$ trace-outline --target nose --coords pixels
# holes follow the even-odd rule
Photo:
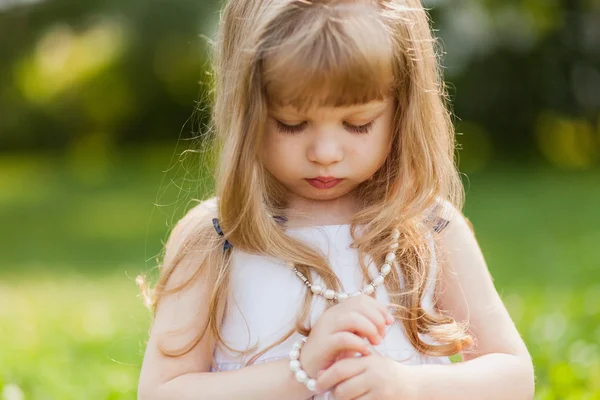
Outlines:
[[[330,165],[342,161],[344,157],[343,149],[340,143],[332,137],[322,136],[315,139],[308,148],[307,157],[309,161],[323,165]]]

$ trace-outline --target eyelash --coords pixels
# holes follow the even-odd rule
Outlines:
[[[285,133],[293,134],[301,132],[305,126],[306,122],[296,125],[292,126],[284,124],[280,121],[276,120],[277,125],[279,130]],[[374,120],[364,125],[359,126],[351,125],[350,124],[346,125],[351,131],[357,134],[365,134],[369,133],[374,123]]]

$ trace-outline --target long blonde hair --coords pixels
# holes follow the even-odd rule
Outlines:
[[[212,115],[214,142],[220,152],[216,180],[217,214],[226,239],[238,249],[293,262],[307,277],[313,272],[321,276],[327,287],[340,290],[341,283],[330,267],[326,257],[304,243],[290,237],[271,216],[285,214],[286,192],[263,167],[258,157],[270,103],[291,104],[301,109],[316,105],[350,105],[393,96],[396,106],[392,145],[387,159],[377,173],[356,190],[363,208],[351,220],[353,247],[362,255],[369,255],[380,266],[390,244],[390,233],[397,228],[401,231],[396,266],[385,283],[396,318],[402,322],[410,342],[420,353],[439,356],[455,354],[472,344],[466,326],[441,313],[428,313],[421,306],[435,249],[429,245],[435,218],[425,218],[441,201],[462,210],[463,189],[454,160],[454,133],[434,40],[430,30],[428,16],[418,0],[229,0],[223,9],[214,51],[214,94]],[[200,255],[196,271],[186,285],[201,274],[211,288],[208,323],[187,347],[175,350],[160,349],[165,354],[173,357],[188,353],[208,332],[214,345],[230,348],[223,341],[219,331],[227,299],[232,251],[223,252],[223,239],[217,235],[208,214],[187,237],[183,248]],[[183,250],[167,265],[162,265],[159,280],[150,296],[153,312],[163,296],[182,289],[185,284],[172,291],[165,290],[169,278],[185,255]],[[297,324],[277,342],[253,355],[249,364],[272,347],[284,341],[296,331],[308,336],[311,328],[307,324],[312,293],[307,289],[303,305],[299,305]],[[428,334],[436,340],[436,344],[425,342],[419,334]],[[367,267],[360,256],[363,273],[368,280]],[[367,227],[357,235],[359,225]]]

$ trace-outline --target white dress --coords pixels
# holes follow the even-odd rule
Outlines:
[[[231,288],[228,308],[221,329],[222,338],[231,348],[244,350],[258,344],[257,352],[264,349],[282,338],[295,324],[297,314],[302,304],[307,287],[282,260],[247,253],[233,247],[232,253]],[[328,257],[330,264],[342,283],[342,290],[351,293],[357,291],[366,284],[363,280],[356,249],[351,249],[350,225],[330,225],[287,229],[288,234],[318,248]],[[450,364],[449,357],[422,356],[411,344],[400,321],[396,321],[388,327],[383,343],[373,347],[381,354],[406,364]],[[217,347],[214,353],[215,371],[235,370],[241,368],[255,353],[244,356]],[[255,363],[260,363],[287,357],[293,343],[303,337],[296,332],[289,339],[262,355]],[[433,279],[436,269],[436,262],[433,256],[428,286],[421,306],[429,312],[433,312]],[[311,325],[315,324],[325,308],[327,300],[320,296],[313,296],[310,315]],[[386,288],[382,285],[376,288],[376,299],[386,304],[390,303]],[[368,266],[372,279],[379,272],[373,262]],[[320,400],[333,398],[329,393],[313,397]],[[322,282],[319,277],[314,276],[311,282]],[[427,335],[422,335],[423,340],[428,340]]]

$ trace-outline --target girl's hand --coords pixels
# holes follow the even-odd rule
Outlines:
[[[327,309],[319,319],[309,335],[300,355],[300,363],[310,377],[315,377],[317,372],[331,366],[341,355],[346,356],[350,354],[360,353],[365,356],[371,353],[363,338],[367,338],[372,345],[380,344],[385,334],[385,327],[395,321],[384,305],[368,295],[358,295],[350,298]]]
[[[390,399],[415,400],[419,398],[420,379],[417,368],[405,365],[386,357],[372,355],[358,358],[347,358],[339,361],[317,376],[316,390],[321,393],[331,390],[336,400],[350,400],[354,399],[365,400],[386,400]]]

